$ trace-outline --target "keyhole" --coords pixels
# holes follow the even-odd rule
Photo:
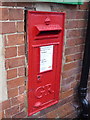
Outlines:
[[[39,74],[37,77],[38,82],[41,82],[41,76]]]
[[[40,80],[40,76],[38,76],[38,80]]]

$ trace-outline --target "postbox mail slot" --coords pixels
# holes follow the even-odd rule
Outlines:
[[[39,36],[43,36],[50,35],[54,34],[53,35],[61,33],[60,32],[60,30],[49,30],[47,31],[40,31],[38,35]]]
[[[37,31],[36,34],[39,35],[45,35],[52,34],[56,34],[61,33],[59,32],[63,29],[58,25],[37,25],[35,26],[37,30],[35,31]]]
[[[45,38],[48,36],[51,37],[56,35],[57,38],[58,36],[58,35],[62,29],[58,24],[54,25],[37,25],[35,26],[35,30],[36,34],[35,39],[39,39],[42,38],[40,39]]]

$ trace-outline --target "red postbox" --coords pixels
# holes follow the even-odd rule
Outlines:
[[[51,12],[44,12],[28,11],[27,18],[27,22],[28,28],[27,26],[28,42],[28,115],[31,115],[41,110],[54,104],[58,102],[59,98],[60,86],[60,77],[61,71],[62,55],[63,43],[64,29],[64,25],[65,13]]]

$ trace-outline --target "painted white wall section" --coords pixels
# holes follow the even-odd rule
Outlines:
[[[49,4],[47,3],[36,3],[35,5],[36,11],[49,11],[50,13],[51,9],[51,8]]]
[[[4,43],[2,35],[0,35],[0,102],[5,101],[3,100],[7,100],[7,90],[6,77],[5,65],[4,52],[4,45],[3,41]]]

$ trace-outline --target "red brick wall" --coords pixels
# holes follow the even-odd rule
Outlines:
[[[7,78],[8,100],[7,100],[0,104],[1,107],[2,105],[2,110],[0,110],[0,115],[4,118],[22,118],[27,117],[27,103],[25,81],[27,80],[26,71],[27,62],[26,59],[25,45],[26,41],[24,34],[24,18],[25,20],[24,13],[25,7],[27,7],[31,10],[35,10],[35,4],[33,3],[1,3],[2,7],[0,8],[0,12],[2,12],[2,16],[0,16],[0,20],[2,23],[2,33],[0,33],[1,34],[3,34],[5,49],[5,61],[7,76]],[[76,116],[76,108],[75,104],[77,104],[75,101],[75,91],[78,83],[80,79],[80,75],[82,66],[82,62],[84,47],[85,35],[87,24],[87,16],[88,4],[86,3],[83,5],[64,5],[60,4],[48,3],[50,6],[52,11],[56,11],[61,12],[61,11],[66,12],[65,31],[64,43],[63,58],[62,72],[61,81],[60,99],[59,103],[39,112],[38,113],[31,116],[31,118],[35,117],[48,118],[72,118]]]
[[[18,117],[20,114],[22,118],[26,116],[26,113],[24,111],[24,99],[25,93],[24,95],[25,89],[25,84],[24,86],[25,78],[25,51],[24,46],[25,48],[24,31],[24,10],[22,8],[18,8],[10,6],[3,6],[0,10],[2,12],[2,16],[0,16],[0,21],[2,21],[2,33],[0,33],[1,34],[3,34],[5,49],[5,61],[7,76],[7,84],[8,96],[8,100],[3,102],[2,105],[2,113],[0,110],[0,114],[3,113],[3,117],[8,118],[14,117]]]

